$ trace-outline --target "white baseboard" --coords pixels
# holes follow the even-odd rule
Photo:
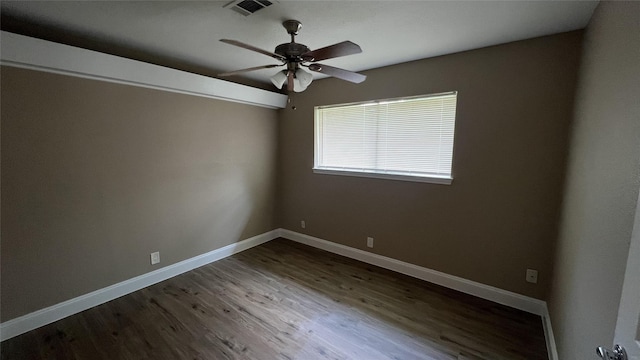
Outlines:
[[[223,247],[159,269],[89,293],[8,321],[0,323],[0,341],[6,340],[29,331],[120,297],[199,267],[216,261],[277,238],[280,234],[280,230],[273,230]]]
[[[551,321],[550,316],[547,305],[545,303],[544,311],[544,315],[542,315],[542,319],[547,349],[549,360],[559,360],[556,344]]]
[[[307,235],[284,229],[280,229],[280,236],[298,242],[344,256],[394,271],[468,294],[541,316],[545,316],[546,302],[526,296],[444,273],[369,252],[353,248]]]
[[[284,229],[277,229],[162,268],[37,311],[5,322],[0,324],[0,342],[96,306],[199,267],[216,261],[277,238],[281,237],[384,268],[511,307],[541,316],[550,360],[558,360],[556,347],[546,302],[508,291],[387,257],[342,245],[307,235]]]

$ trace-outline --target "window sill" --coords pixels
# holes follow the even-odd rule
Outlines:
[[[335,175],[372,178],[381,179],[406,181],[448,185],[452,184],[453,178],[445,176],[420,176],[397,173],[379,173],[371,171],[360,171],[337,169],[313,168],[313,172],[317,174]]]

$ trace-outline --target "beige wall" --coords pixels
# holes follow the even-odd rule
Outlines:
[[[581,44],[581,32],[571,32],[408,63],[364,72],[369,76],[363,84],[354,85],[334,79],[315,81],[306,92],[293,96],[297,110],[280,110],[280,180],[281,218],[283,227],[349,246],[366,250],[366,236],[373,236],[376,242],[372,252],[544,300],[549,286],[553,245],[556,237],[569,126]],[[399,181],[313,174],[313,106],[442,92],[458,90],[453,184],[449,186]],[[526,268],[539,269],[539,283],[535,285],[524,282]],[[302,230],[299,224],[304,218],[308,227]]]
[[[556,253],[554,279],[549,303],[560,359],[567,360],[595,359],[594,350],[600,344],[611,348],[617,314],[640,180],[640,2],[613,2],[605,1],[600,3],[586,31],[583,58],[576,98],[575,117],[571,143],[561,229]]]
[[[149,254],[155,250],[161,253],[162,267],[276,228],[275,203],[277,112],[256,107],[141,88],[12,68],[2,67],[1,127],[2,195],[1,203],[2,239],[1,288],[2,322],[158,268],[150,265]]]

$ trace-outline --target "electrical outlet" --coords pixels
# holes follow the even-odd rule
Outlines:
[[[526,280],[527,282],[536,284],[538,279],[538,271],[533,269],[527,269],[526,272]]]
[[[301,228],[305,229],[306,227],[306,223],[303,219],[300,223]]]
[[[151,258],[151,264],[154,265],[159,263],[160,261],[160,253],[158,252],[154,252],[150,254]]]
[[[370,237],[367,237],[367,247],[372,248],[374,247],[374,238]]]

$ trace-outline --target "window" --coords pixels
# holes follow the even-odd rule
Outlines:
[[[341,105],[321,106],[315,108],[315,155],[314,172],[339,175],[348,175],[450,184],[452,180],[452,162],[457,92]]]

